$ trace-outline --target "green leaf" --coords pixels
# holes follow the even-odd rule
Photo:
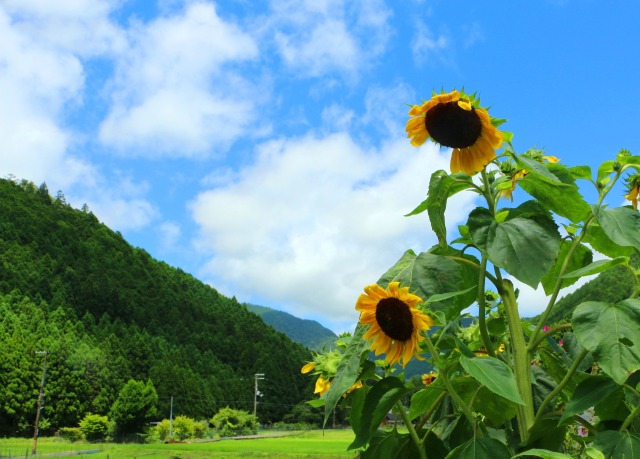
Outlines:
[[[549,171],[545,165],[534,159],[521,155],[514,155],[514,158],[519,167],[526,169],[530,173],[527,175],[531,175],[539,177],[540,179],[550,183],[556,184],[560,182],[558,178]]]
[[[590,180],[592,176],[592,172],[590,166],[574,166],[567,169],[575,179],[583,179]]]
[[[640,456],[640,436],[626,432],[610,431],[605,431],[599,433],[596,437],[592,446],[600,451],[604,454],[605,459],[609,459],[636,458]]]
[[[412,420],[421,415],[431,408],[437,399],[443,392],[444,388],[437,386],[435,382],[430,385],[414,393],[411,398],[409,412],[409,418]]]
[[[481,357],[469,358],[461,355],[460,360],[461,366],[475,379],[481,384],[494,393],[511,401],[518,404],[524,404],[518,391],[514,375],[508,365],[498,359],[490,357]]]
[[[406,216],[416,215],[427,210],[431,226],[438,238],[440,244],[446,245],[446,234],[447,230],[445,222],[445,212],[448,198],[461,191],[472,187],[471,178],[465,174],[458,174],[449,175],[445,170],[439,170],[432,174],[429,185],[428,197],[415,209]]]
[[[486,438],[474,438],[455,448],[450,454],[446,456],[446,459],[510,459],[512,456],[508,447],[496,439],[484,437]]]
[[[640,300],[634,299],[628,299],[615,304],[610,304],[592,301],[581,303],[574,311],[572,321],[575,334],[581,344],[592,353],[594,359],[604,371],[619,384],[624,384],[630,372],[640,369],[640,350],[638,346],[640,342]]]
[[[401,437],[395,429],[393,431],[389,432],[378,431],[372,439],[368,448],[359,455],[363,459],[382,459],[394,457],[399,448],[400,438]]]
[[[573,396],[567,404],[559,421],[560,424],[575,415],[581,413],[594,406],[601,401],[607,398],[619,388],[618,384],[609,377],[598,375],[590,376],[579,384],[575,390]]]
[[[387,377],[377,382],[369,391],[365,399],[365,403],[363,408],[358,431],[354,440],[348,448],[349,450],[362,447],[368,443],[377,430],[379,425],[394,405],[408,390],[400,380],[396,377]]]
[[[626,155],[617,155],[617,160],[620,164],[625,165],[640,166],[640,156]]]
[[[366,349],[368,345],[368,340],[361,339],[368,327],[358,324],[349,344],[345,350],[342,358],[339,363],[335,376],[329,389],[325,395],[325,414],[323,424],[323,428],[332,413],[337,403],[348,390],[356,382],[360,369],[360,359],[361,355]]]
[[[538,352],[540,354],[545,367],[546,372],[558,383],[564,379],[568,370],[568,367],[562,358],[560,358],[557,354],[546,348],[540,348]],[[571,395],[579,383],[587,377],[584,373],[575,372],[562,391],[562,394],[567,398]]]
[[[582,268],[572,271],[562,276],[562,278],[578,278],[591,275],[597,274],[618,265],[627,263],[630,257],[618,257],[613,259],[607,260],[599,260],[588,265]]]
[[[538,203],[534,201],[527,201],[514,209],[510,209],[509,215],[504,223],[498,223],[488,210],[483,208],[477,208],[472,211],[467,222],[472,239],[494,265],[505,269],[516,278],[528,285],[535,288],[552,266],[557,256],[560,245],[560,236],[556,225],[548,212]]]
[[[455,378],[452,382],[453,388],[462,399],[464,403],[471,407],[473,411],[479,413],[484,416],[496,426],[501,425],[515,416],[517,409],[517,404],[493,393],[470,376]]]
[[[513,456],[514,459],[520,457],[534,457],[542,459],[572,459],[572,456],[567,455],[562,453],[552,451],[540,449],[531,449]]]
[[[602,229],[611,240],[620,246],[629,247],[633,247],[640,252],[640,212],[628,207],[622,207],[610,209],[606,209],[593,206],[593,212]]]
[[[385,287],[392,281],[398,281],[404,286],[408,286],[411,292],[419,296],[427,302],[432,295],[445,295],[454,292],[461,292],[448,298],[440,296],[437,303],[431,303],[430,308],[433,312],[443,311],[450,320],[458,316],[461,311],[472,304],[475,300],[476,294],[471,287],[477,284],[477,275],[473,269],[458,263],[444,256],[424,252],[417,256],[411,251],[407,251],[397,263],[380,278],[378,284]],[[468,293],[463,293],[462,289]]]
[[[432,295],[427,299],[426,303],[428,304],[432,303],[446,300],[457,296],[464,295],[468,294],[469,292],[474,291],[474,293],[478,289],[474,286],[467,289],[460,291]]]
[[[561,270],[567,257],[569,250],[573,246],[573,242],[569,240],[563,239],[560,248],[557,258],[551,270],[545,275],[541,281],[546,295],[550,295],[554,290]],[[593,255],[591,250],[582,244],[579,244],[570,260],[566,270],[576,270],[585,266],[592,262]],[[577,282],[578,278],[563,278],[561,289],[565,288]]]
[[[568,219],[574,223],[582,222],[590,213],[590,208],[580,193],[578,188],[575,183],[575,180],[564,166],[557,164],[548,164],[548,171],[558,178],[558,181],[551,182],[540,175],[534,174],[527,174],[523,179],[519,181],[519,185],[529,194],[535,198],[545,207],[559,215]]]
[[[624,247],[613,242],[605,233],[599,224],[594,220],[590,224],[584,237],[583,242],[590,245],[595,250],[611,258],[622,256],[628,256],[633,252],[633,248],[629,247]]]
[[[600,451],[590,446],[590,447],[586,448],[583,453],[586,458],[591,459],[605,459],[604,454]]]
[[[612,173],[614,172],[614,166],[616,161],[612,160],[607,160],[600,165],[598,169],[597,181],[601,181],[607,177]]]

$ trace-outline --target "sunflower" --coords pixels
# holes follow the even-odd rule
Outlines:
[[[398,362],[404,367],[413,356],[421,360],[419,342],[424,339],[419,332],[423,330],[428,330],[435,322],[415,307],[423,301],[420,297],[408,292],[408,287],[399,288],[399,282],[391,282],[386,290],[375,283],[364,288],[365,294],[361,294],[357,300],[355,308],[361,312],[359,320],[361,324],[370,326],[369,330],[363,335],[365,339],[373,339],[370,349],[374,351],[376,356],[385,353],[387,362],[392,365]]]
[[[438,374],[432,371],[427,374],[423,374],[422,373],[421,378],[423,385],[427,386],[429,385],[437,378]]]
[[[407,121],[406,130],[413,146],[420,146],[429,138],[441,145],[453,149],[450,165],[451,173],[460,172],[472,175],[480,171],[496,157],[495,150],[503,143],[503,134],[491,123],[491,118],[486,110],[475,106],[475,101],[455,90],[447,94],[434,95],[431,100],[425,102],[421,105],[415,105],[408,111],[411,118]]]
[[[632,205],[635,210],[638,210],[638,201],[640,198],[640,174],[635,174],[635,175],[628,177],[627,180],[628,193],[624,198],[631,201]]]

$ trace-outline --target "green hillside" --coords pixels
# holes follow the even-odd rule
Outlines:
[[[285,334],[294,341],[314,350],[321,350],[323,347],[330,348],[334,346],[337,335],[332,331],[313,320],[301,319],[285,312],[262,306],[246,304],[248,310],[260,316],[266,324],[270,325],[276,330]]]
[[[556,304],[547,320],[549,324],[559,323],[569,321],[574,310],[580,303],[587,301],[598,301],[611,303],[615,303],[627,298],[633,293],[633,281],[629,272],[623,266],[618,266],[609,270],[605,271],[573,292],[561,298]],[[640,264],[640,259],[634,254],[631,258],[630,262],[632,266],[638,267]]]
[[[63,426],[75,426],[86,413],[106,414],[122,386],[131,378],[142,381],[151,380],[158,394],[158,418],[168,417],[172,396],[174,416],[182,414],[199,418],[210,418],[218,409],[227,405],[253,411],[254,373],[266,373],[266,379],[259,384],[263,397],[257,413],[262,422],[280,420],[294,405],[311,398],[311,381],[300,374],[300,368],[311,356],[307,349],[274,330],[232,298],[228,298],[184,272],[154,259],[142,249],[132,247],[121,236],[104,225],[85,207],[82,211],[70,208],[61,193],[53,200],[44,184],[39,187],[28,181],[0,180],[0,435],[32,433],[39,384],[42,372],[42,357],[34,352],[47,349],[49,353],[42,427],[44,432],[52,432]]]

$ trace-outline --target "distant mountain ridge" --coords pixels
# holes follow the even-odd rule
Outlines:
[[[334,346],[335,341],[338,337],[333,331],[325,327],[315,320],[302,319],[285,312],[262,306],[244,303],[247,309],[261,317],[266,324],[271,326],[276,330],[285,334],[293,341],[301,344],[310,349],[319,351],[324,347],[327,349]]]

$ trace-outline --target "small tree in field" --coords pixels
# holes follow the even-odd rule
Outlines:
[[[223,437],[243,435],[252,435],[257,433],[258,426],[259,424],[255,416],[245,411],[233,409],[229,407],[227,407],[220,410],[210,421],[219,435]]]
[[[80,421],[79,427],[86,440],[91,441],[95,441],[103,439],[106,435],[109,429],[109,422],[108,417],[95,414],[87,414],[82,421]]]
[[[112,406],[110,416],[115,423],[116,427],[116,431],[120,434],[125,434],[142,432],[149,421],[153,419],[157,412],[156,408],[158,397],[154,387],[151,381],[145,383],[141,381],[129,380],[125,386],[121,389],[117,399]]]

